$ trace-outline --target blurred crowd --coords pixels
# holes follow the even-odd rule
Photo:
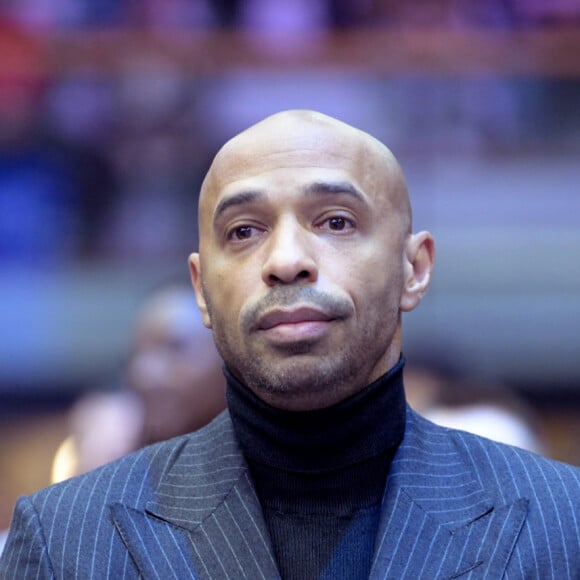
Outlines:
[[[162,0],[134,1],[10,0],[0,6],[0,262],[34,264],[67,262],[89,258],[121,259],[139,257],[154,259],[186,252],[196,243],[196,192],[217,144],[239,127],[227,125],[242,110],[251,121],[256,98],[277,102],[297,89],[297,79],[278,79],[278,92],[269,78],[260,80],[235,73],[215,88],[208,79],[195,78],[159,54],[132,55],[122,74],[51,74],[47,68],[43,36],[48,32],[81,31],[87,28],[185,30],[230,28],[302,34],[312,30],[374,26],[396,28],[434,26],[453,28],[470,27],[510,28],[556,22],[579,22],[580,6],[571,0],[501,0],[469,2],[458,0],[395,2],[390,0],[354,2],[331,0],[281,2],[277,0]],[[537,119],[537,111],[569,110],[579,90],[564,97],[558,86],[526,87],[525,94],[510,82],[490,82],[484,88],[464,82],[449,91],[436,83],[409,87],[404,82],[385,86],[374,80],[347,89],[339,79],[318,78],[310,85],[298,82],[301,90],[315,102],[333,101],[331,108],[341,108],[336,83],[346,90],[359,92],[351,100],[366,103],[368,122],[382,117],[392,133],[416,140],[441,139],[443,131],[467,142],[525,135],[527,121],[518,120],[524,107],[542,132],[547,117]],[[406,110],[405,103],[418,93],[422,94],[421,116]],[[389,117],[386,109],[404,113]]]
[[[153,258],[195,244],[196,220],[195,211],[200,175],[207,153],[192,128],[194,116],[187,122],[187,89],[180,78],[173,78],[164,70],[145,92],[139,78],[119,78],[103,80],[93,77],[55,78],[48,75],[43,67],[43,48],[34,34],[5,22],[0,24],[0,262],[23,264],[52,264],[102,256],[106,258],[148,255]]]
[[[432,1],[422,0],[399,2],[392,0],[365,0],[358,2],[346,0],[145,0],[104,0],[97,2],[93,0],[6,0],[4,9],[9,15],[28,25],[39,27],[145,26],[163,29],[172,28],[210,27],[289,28],[297,29],[360,26],[388,26],[392,27],[432,25],[477,26],[516,26],[575,19],[580,16],[579,4],[573,0],[443,0]]]

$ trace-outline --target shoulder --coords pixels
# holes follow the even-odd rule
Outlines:
[[[87,473],[46,488],[33,494],[28,498],[42,520],[52,520],[60,514],[74,513],[81,505],[83,510],[100,509],[103,505],[120,502],[138,509],[143,508],[168,472],[184,453],[188,454],[194,467],[196,456],[203,456],[206,449],[211,448],[221,432],[228,428],[229,417],[220,416],[212,423],[199,431],[151,445]]]
[[[544,489],[550,495],[554,494],[549,492],[558,488],[564,488],[575,494],[576,499],[580,498],[580,468],[575,466],[554,460],[520,448],[493,441],[489,439],[458,430],[449,430],[451,436],[457,445],[469,459],[474,468],[481,477],[494,482],[501,486],[513,487],[514,493],[523,493],[527,491]]]
[[[577,510],[580,503],[580,468],[572,465],[553,460],[519,448],[494,441],[478,435],[437,425],[411,411],[409,415],[410,429],[414,433],[414,437],[430,447],[439,445],[440,449],[446,449],[454,456],[453,450],[464,465],[471,470],[483,488],[492,491],[506,501],[519,497],[526,497],[538,503],[548,503],[555,507],[560,505]]]
[[[482,551],[486,540],[486,528],[493,537],[487,542],[496,557],[503,548],[508,565],[506,577],[547,577],[570,578],[580,565],[578,546],[580,534],[580,469],[507,445],[473,434],[437,425],[409,410],[405,436],[391,467],[389,478],[394,478],[392,497],[404,494],[424,511],[457,531],[476,522],[485,527],[479,539]],[[499,537],[512,539],[502,544]]]
[[[147,447],[95,470],[19,499],[15,508],[5,551],[0,561],[0,577],[5,578],[42,577],[96,577],[102,566],[109,567],[109,574],[117,578],[136,575],[111,516],[113,507],[120,505],[134,512],[144,513],[158,495],[163,493],[163,485],[172,480],[171,473],[177,469],[188,477],[208,464],[208,457],[224,456],[226,452],[223,441],[230,441],[231,422],[225,412],[203,429],[193,433]],[[108,554],[104,561],[101,554]]]

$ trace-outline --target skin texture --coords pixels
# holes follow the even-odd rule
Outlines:
[[[359,391],[386,372],[399,360],[401,343],[401,312],[414,309],[428,288],[433,262],[433,239],[427,231],[411,235],[411,211],[403,174],[393,154],[372,136],[322,114],[309,111],[285,111],[268,118],[233,138],[219,151],[205,179],[200,196],[200,251],[190,256],[191,276],[205,325],[213,329],[216,345],[231,371],[259,397],[273,406],[293,410],[310,410],[331,406]]]

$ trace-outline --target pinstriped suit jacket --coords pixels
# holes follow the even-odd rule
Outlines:
[[[279,577],[268,535],[246,465],[235,440],[228,413],[224,413],[200,432],[152,446],[97,470],[19,500],[0,568],[0,579],[71,578],[231,578],[270,579]],[[405,437],[393,461],[386,488],[370,578],[414,579],[466,578],[519,578],[561,579],[580,578],[580,470],[462,432],[437,427],[409,410]]]

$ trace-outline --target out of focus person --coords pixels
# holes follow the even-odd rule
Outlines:
[[[225,408],[225,380],[221,370],[222,362],[213,342],[212,333],[204,326],[191,288],[176,286],[166,288],[154,294],[143,306],[138,316],[131,354],[127,370],[127,387],[135,393],[143,405],[143,426],[141,444],[147,444],[196,430],[208,423]]]
[[[515,446],[542,455],[548,455],[548,449],[541,436],[537,424],[537,419],[532,409],[507,386],[492,382],[486,383],[473,379],[460,379],[450,376],[438,369],[423,367],[407,368],[405,387],[407,399],[413,408],[435,423],[443,426],[470,432],[500,442]]]
[[[472,404],[453,407],[438,406],[428,410],[424,415],[434,422],[443,426],[466,431],[500,442],[545,455],[546,451],[539,437],[525,417],[514,410],[496,403],[483,400]]]
[[[203,325],[193,292],[190,287],[170,286],[156,292],[143,304],[137,317],[130,355],[126,370],[126,386],[120,391],[87,393],[76,402],[69,415],[70,435],[60,446],[53,462],[52,481],[57,482],[88,471],[136,450],[145,445],[197,430],[208,423],[225,408],[225,380],[221,370],[222,362],[214,345],[211,332]]]
[[[134,451],[142,445],[143,406],[134,393],[126,391],[117,392],[99,392],[93,391],[84,395],[74,404],[69,413],[69,435],[58,448],[52,463],[51,482],[55,483],[86,472]]]

